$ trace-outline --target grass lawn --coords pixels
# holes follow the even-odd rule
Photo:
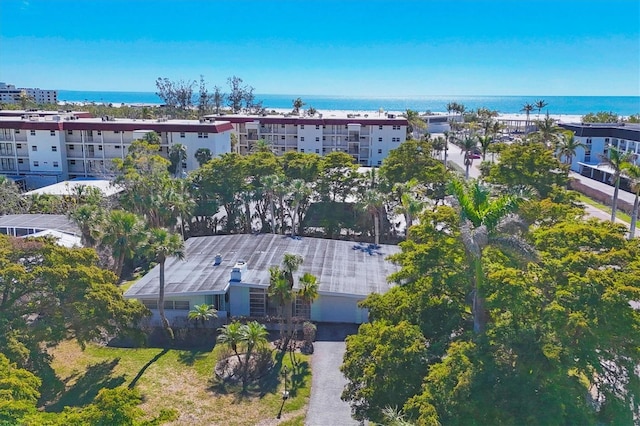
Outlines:
[[[583,194],[579,194],[578,200],[583,203],[588,204],[594,207],[607,212],[611,215],[611,207],[607,206],[596,201],[588,197]],[[616,213],[616,217],[621,220],[630,225],[631,220],[631,216],[617,209]]]
[[[175,425],[199,424],[214,425],[254,425],[268,419],[275,419],[282,403],[283,380],[280,372],[286,365],[289,372],[288,379],[289,399],[284,403],[282,421],[292,425],[303,424],[310,391],[311,381],[310,361],[308,356],[296,354],[297,367],[293,367],[288,354],[274,353],[275,367],[260,383],[252,386],[243,394],[239,389],[215,384],[211,381],[217,354],[224,348],[214,347],[213,351],[195,351],[151,348],[133,349],[104,347],[90,344],[83,352],[75,341],[65,341],[51,352],[54,357],[52,365],[57,375],[65,384],[66,390],[55,404],[49,406],[47,410],[60,411],[65,405],[76,406],[88,404],[102,387],[135,386],[143,395],[143,402],[140,406],[151,418],[157,415],[161,409],[175,409],[179,414],[177,420],[166,424]]]

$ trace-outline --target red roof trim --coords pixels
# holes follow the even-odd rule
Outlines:
[[[351,118],[311,118],[289,117],[255,117],[233,116],[215,116],[215,120],[229,121],[234,124],[245,123],[249,123],[257,121],[262,124],[281,124],[314,125],[345,125],[349,124],[372,125],[408,125],[408,121],[404,118],[371,118],[373,119],[359,117]]]
[[[124,123],[120,122],[85,122],[73,120],[71,121],[21,121],[0,121],[0,128],[22,129],[29,130],[78,130],[123,131],[152,130],[160,132],[193,132],[220,133],[233,130],[232,124],[228,122],[190,124],[184,124],[164,122],[130,122]]]

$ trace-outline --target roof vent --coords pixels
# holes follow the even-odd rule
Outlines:
[[[221,264],[222,260],[222,256],[220,253],[216,255],[214,259],[214,266],[217,266]]]

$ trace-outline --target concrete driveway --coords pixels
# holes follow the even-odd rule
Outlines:
[[[347,325],[319,324],[317,332],[317,340],[314,344],[314,351],[311,362],[313,374],[310,401],[305,424],[309,426],[358,425],[359,422],[351,418],[351,410],[349,404],[341,400],[340,396],[347,381],[339,370],[346,347],[344,340],[346,335],[357,332],[357,326]]]

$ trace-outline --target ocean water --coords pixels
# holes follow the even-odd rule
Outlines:
[[[541,113],[583,115],[590,112],[611,111],[621,115],[628,115],[640,113],[640,96],[426,96],[404,97],[361,97],[339,96],[255,94],[256,101],[262,100],[265,108],[284,109],[292,108],[292,100],[299,97],[306,103],[305,108],[311,106],[318,110],[344,110],[377,111],[381,108],[387,111],[402,111],[409,109],[425,112],[425,111],[440,112],[446,111],[446,105],[450,102],[462,103],[469,110],[484,107],[504,113],[519,113],[525,103],[534,103],[540,99],[548,103]],[[162,104],[161,99],[153,92],[138,92],[80,91],[58,90],[58,100],[69,102],[89,102],[121,104]],[[535,109],[532,114],[538,114]]]

